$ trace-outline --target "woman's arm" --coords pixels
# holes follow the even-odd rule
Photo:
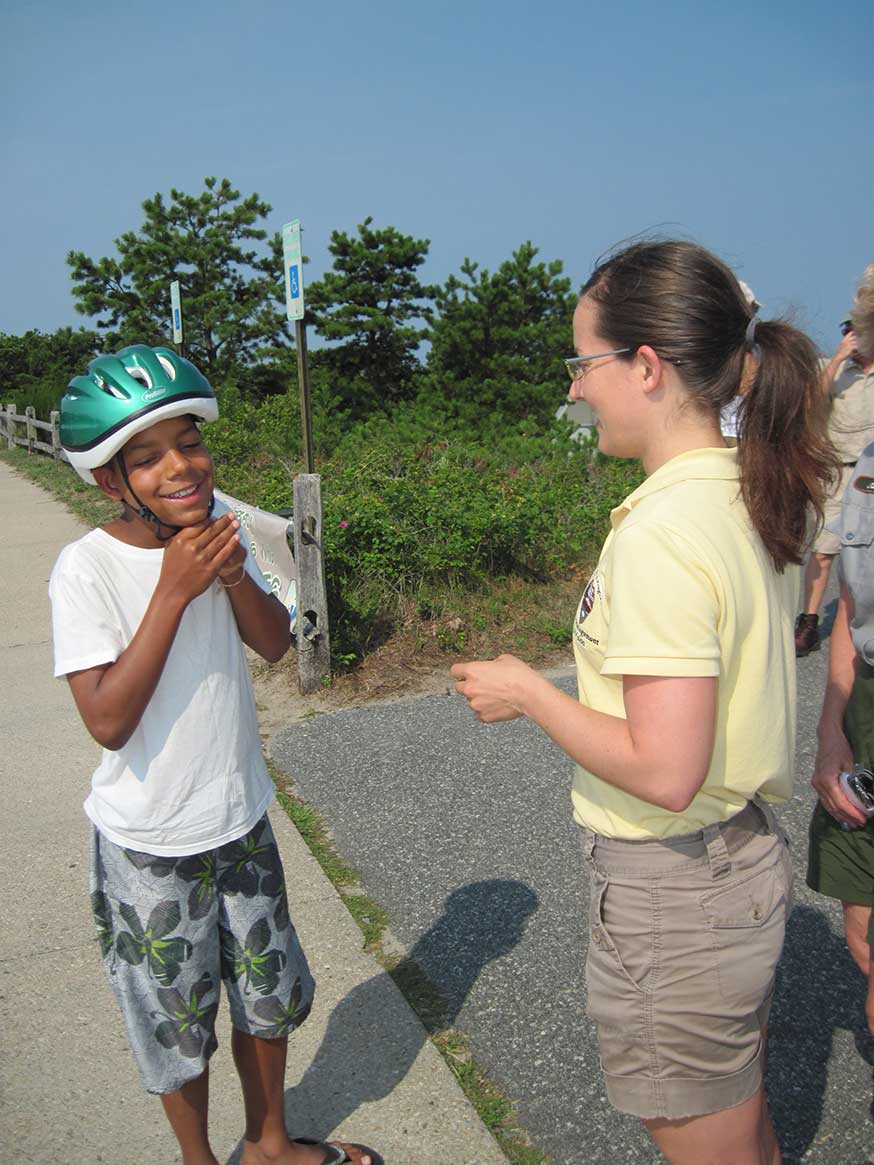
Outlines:
[[[718,678],[626,676],[622,682],[627,719],[594,711],[561,691],[520,660],[505,654],[495,660],[454,665],[451,671],[458,681],[456,686],[480,719],[490,722],[526,715],[537,724],[575,761],[615,787],[672,812],[682,812],[690,804],[706,778],[712,754],[716,727]]]
[[[851,748],[843,730],[843,718],[855,677],[857,654],[851,637],[850,626],[853,615],[853,599],[846,585],[842,580],[838,605],[829,645],[828,676],[821,714],[817,730],[818,746],[814,771],[811,782],[827,812],[838,821],[853,826],[866,824],[866,816],[848,801],[840,786],[839,773],[852,769],[854,762]]]

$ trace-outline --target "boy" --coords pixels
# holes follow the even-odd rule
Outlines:
[[[195,422],[217,419],[217,404],[211,387],[194,366],[169,349],[135,345],[93,360],[86,375],[73,378],[61,405],[61,442],[78,474],[121,503],[122,515],[63,549],[51,577],[56,676],[66,676],[85,725],[104,750],[84,808],[92,823],[91,899],[106,970],[123,1012],[131,1046],[147,1091],[159,1094],[187,1165],[217,1165],[207,1135],[208,1061],[216,1046],[214,1022],[224,979],[233,1023],[232,1049],[247,1112],[242,1165],[321,1165],[348,1161],[379,1165],[379,1156],[359,1146],[289,1139],[284,1124],[283,1097],[288,1034],[308,1016],[315,987],[288,912],[282,867],[266,812],[274,790],[261,753],[254,700],[242,643],[274,663],[290,646],[289,614],[270,590],[237,534],[239,523],[213,496],[213,465]]]

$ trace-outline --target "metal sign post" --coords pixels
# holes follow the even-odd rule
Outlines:
[[[283,260],[287,318],[294,321],[305,472],[295,477],[293,488],[294,555],[298,573],[297,594],[299,617],[297,636],[299,688],[305,694],[318,690],[330,673],[330,650],[327,599],[325,581],[320,478],[314,471],[311,401],[308,378],[300,220],[294,220],[282,227]]]
[[[301,234],[300,220],[294,220],[282,227],[282,236],[287,318],[295,323],[295,329],[304,462],[308,474],[314,473],[314,464],[312,444],[312,414],[308,375],[306,340],[304,320],[305,309],[302,267]]]
[[[180,355],[184,355],[183,340],[182,312],[181,305],[180,284],[178,280],[173,280],[170,285],[172,327],[173,343],[179,347]]]

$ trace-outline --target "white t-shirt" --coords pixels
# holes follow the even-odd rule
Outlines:
[[[263,815],[275,792],[263,759],[253,693],[246,658],[229,599],[217,582],[187,606],[155,691],[129,741],[118,751],[104,750],[84,806],[86,814],[109,840],[127,848],[167,856],[189,855],[217,847],[246,834]],[[130,642],[142,620],[160,575],[164,549],[144,549],[127,545],[98,528],[63,549],[50,578],[56,677],[115,661]],[[247,550],[246,570],[266,593],[270,590]],[[227,509],[217,503],[216,514]]]

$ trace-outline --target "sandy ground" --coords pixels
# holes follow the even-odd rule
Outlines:
[[[359,671],[335,679],[320,692],[305,697],[298,690],[296,658],[293,649],[280,664],[268,665],[253,653],[248,652],[262,739],[265,743],[280,729],[305,718],[370,704],[406,701],[433,694],[454,692],[454,682],[448,670],[461,656],[446,656],[444,661],[427,658],[414,665],[394,654],[388,644],[389,650],[380,650],[370,656]],[[559,675],[574,664],[570,651],[556,653],[543,673],[549,676]]]
[[[342,677],[334,681],[322,691],[308,696],[299,694],[297,679],[296,659],[293,650],[286,659],[275,665],[266,664],[251,652],[249,659],[262,738],[266,742],[278,730],[302,719],[376,702],[385,703],[412,699],[449,690],[454,686],[449,672],[450,660],[444,668],[419,669],[391,667],[377,680],[370,677],[379,672],[378,667],[369,667],[366,672]]]

